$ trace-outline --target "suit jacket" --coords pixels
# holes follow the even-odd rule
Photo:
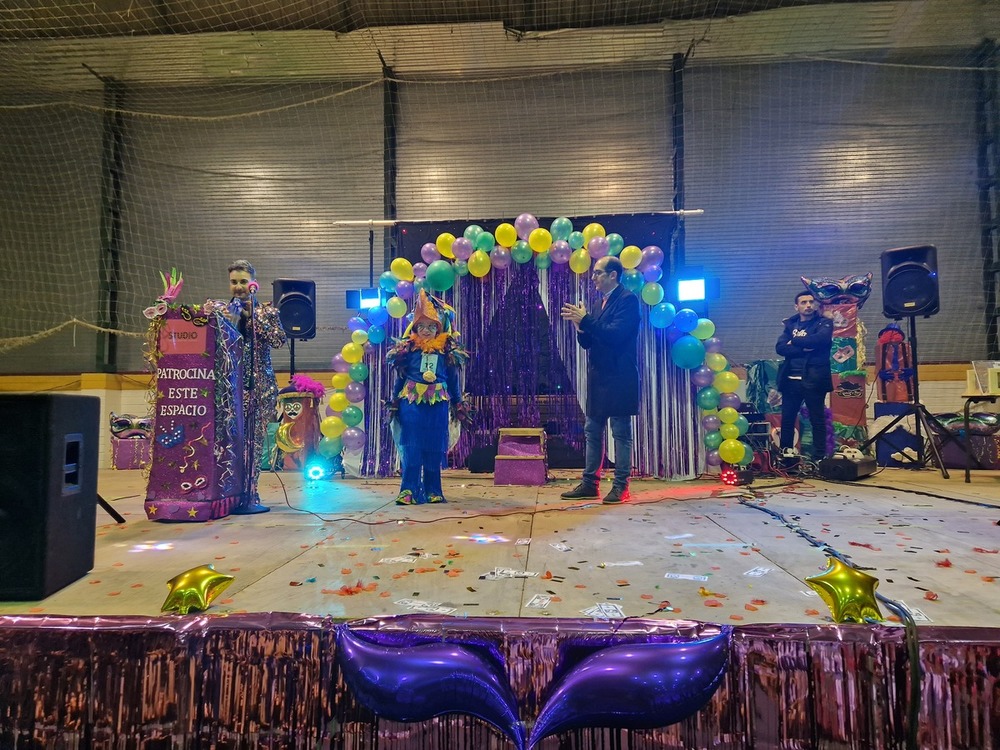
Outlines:
[[[830,319],[818,315],[807,323],[801,323],[797,314],[784,320],[782,333],[777,340],[775,348],[776,352],[786,358],[779,368],[778,379],[778,390],[783,391],[788,383],[788,362],[793,359],[799,360],[802,372],[802,385],[806,390],[828,392],[833,390],[830,359],[832,339],[832,323]],[[807,334],[796,336],[792,333],[796,329]]]
[[[638,298],[620,285],[609,294],[605,306],[583,316],[577,336],[579,345],[588,352],[587,365],[588,378],[586,416],[599,419],[615,416],[637,415],[639,402],[639,380],[637,360],[637,346],[640,317]]]

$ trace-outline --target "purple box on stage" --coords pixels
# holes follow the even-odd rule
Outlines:
[[[545,446],[545,432],[540,428],[502,428],[500,432],[497,455],[495,460],[494,485],[508,485],[539,486],[544,485],[547,479],[547,466]]]

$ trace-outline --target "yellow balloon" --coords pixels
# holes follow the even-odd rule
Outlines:
[[[740,440],[734,439],[726,439],[720,444],[718,449],[719,457],[725,462],[732,464],[738,464],[743,461],[745,454],[745,446]]]
[[[363,330],[355,330],[351,335],[352,342],[361,345],[365,344],[368,340],[368,335],[367,331]]]
[[[291,434],[291,430],[295,426],[295,422],[287,422],[279,426],[275,434],[275,443],[280,450],[286,454],[292,454],[297,452],[304,447],[304,443],[297,442]]]
[[[735,409],[731,407],[725,407],[719,410],[718,415],[721,422],[725,424],[734,424],[739,417],[739,412]]]
[[[840,623],[850,621],[861,623],[872,621],[882,622],[884,619],[878,607],[875,590],[879,584],[879,580],[833,557],[829,557],[827,569],[821,574],[804,578],[805,582],[818,593],[830,609],[834,621]]]
[[[320,424],[320,429],[323,435],[332,439],[340,436],[347,428],[346,424],[340,416],[328,416],[323,419]]]
[[[713,386],[721,393],[733,393],[738,390],[740,383],[739,377],[734,372],[728,371],[720,371],[715,376],[713,380]]]
[[[582,248],[574,251],[570,257],[569,264],[572,271],[579,275],[585,273],[589,270],[591,263],[591,258],[586,249]]]
[[[344,391],[339,390],[332,393],[329,400],[329,405],[332,410],[337,412],[341,412],[351,404]]]
[[[390,268],[391,272],[398,278],[402,280],[411,281],[414,279],[413,267],[410,261],[405,258],[396,258],[391,261]]]
[[[706,354],[705,359],[705,363],[709,368],[715,372],[719,372],[724,371],[728,363],[725,355],[715,352]]]
[[[386,303],[385,307],[390,316],[396,319],[399,319],[405,316],[407,312],[407,304],[403,299],[397,296],[392,296]]]
[[[547,229],[541,228],[536,228],[529,234],[528,243],[532,250],[537,253],[542,253],[549,249],[552,243],[552,238],[551,234]]]
[[[512,224],[504,222],[498,225],[494,234],[496,242],[501,246],[510,249],[517,240],[517,233],[515,228]]]
[[[436,240],[436,246],[439,252],[443,257],[451,259],[455,257],[452,249],[452,245],[457,237],[450,233],[441,233]]]
[[[739,435],[739,427],[734,424],[722,424],[719,428],[720,433],[724,439],[738,439]]]
[[[641,261],[642,257],[640,248],[634,245],[630,245],[622,249],[619,258],[624,268],[628,269],[632,269],[637,267]]]
[[[235,577],[217,572],[212,565],[203,565],[188,570],[167,581],[169,593],[161,608],[162,612],[173,611],[186,616],[191,610],[206,610],[220,593],[233,582]]]
[[[331,384],[334,389],[343,390],[351,381],[350,375],[347,373],[336,372],[331,379]]]
[[[599,223],[595,222],[589,224],[584,228],[582,233],[585,241],[585,246],[589,243],[592,238],[596,236],[605,237],[606,235],[605,228]]]
[[[342,347],[341,353],[344,360],[350,363],[355,363],[360,362],[363,358],[364,350],[362,346],[353,342],[351,342]]]
[[[485,252],[481,250],[477,250],[468,258],[467,265],[470,274],[478,278],[485,277],[489,272],[491,268],[491,263],[490,256]]]

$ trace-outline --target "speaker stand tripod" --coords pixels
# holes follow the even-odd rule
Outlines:
[[[111,516],[116,523],[121,524],[126,524],[126,519],[113,508],[108,501],[103,498],[99,493],[97,496],[97,501],[100,506],[107,514]]]
[[[907,462],[912,464],[911,468],[925,468],[927,464],[924,447],[924,440],[922,434],[926,434],[928,443],[935,462],[945,480],[950,478],[934,436],[939,435],[944,443],[953,442],[965,453],[968,449],[920,402],[918,369],[919,365],[916,330],[915,316],[908,316],[909,339],[912,354],[913,372],[913,401],[908,408],[883,427],[859,447],[863,453],[878,439],[895,428],[898,423],[908,416],[914,416],[914,433],[917,444],[915,459],[910,458],[905,452],[901,453]]]

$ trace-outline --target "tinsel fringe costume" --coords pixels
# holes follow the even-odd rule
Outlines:
[[[278,389],[271,359],[271,349],[280,347],[286,342],[286,335],[281,325],[277,308],[269,303],[257,303],[254,308],[254,337],[243,335],[243,406],[245,419],[249,419],[249,415],[255,415],[253,426],[246,422],[246,437],[251,440],[250,448],[247,452],[247,465],[249,497],[246,502],[251,505],[260,505],[258,485],[262,455],[265,443],[268,423],[275,418]],[[208,300],[203,308],[209,313],[219,313],[223,315],[228,311],[230,303],[222,300]]]

